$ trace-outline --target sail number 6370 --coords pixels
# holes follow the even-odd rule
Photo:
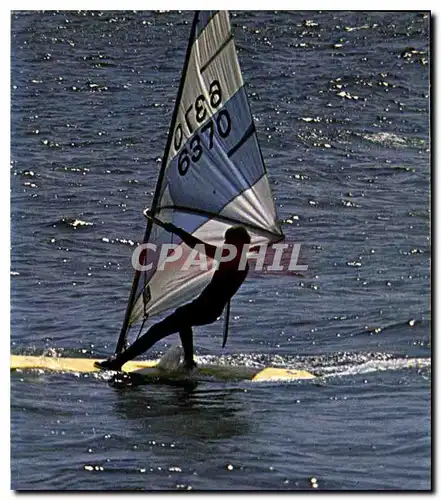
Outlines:
[[[231,130],[231,119],[227,109],[223,109],[218,112],[216,118],[209,119],[200,130],[199,134],[195,134],[189,142],[188,146],[184,147],[179,155],[178,162],[178,171],[182,176],[186,174],[191,163],[199,161],[203,153],[201,138],[203,135],[208,141],[208,148],[212,149],[215,127],[220,137],[225,138],[228,136]],[[196,99],[194,105],[192,103],[184,114],[185,123],[190,136],[194,130],[205,120],[207,113],[205,95],[199,95]],[[220,84],[218,80],[214,80],[210,85],[209,92],[209,105],[214,112],[222,102],[222,92]],[[183,139],[182,124],[178,123],[175,130],[174,137],[174,143],[175,151],[179,150],[182,144]]]

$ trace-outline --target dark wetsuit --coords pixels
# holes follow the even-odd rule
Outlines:
[[[221,314],[226,304],[237,291],[247,276],[248,270],[248,263],[244,269],[239,271],[240,255],[240,250],[236,258],[228,262],[221,262],[212,279],[197,298],[191,302],[179,308],[173,313],[161,321],[152,326],[149,330],[120,355],[118,359],[122,364],[141,354],[153,346],[158,341],[172,334],[179,332],[184,351],[185,363],[191,366],[193,362],[193,343],[192,326],[204,325],[214,322]],[[179,228],[175,228],[174,233],[181,237],[186,244],[193,248],[199,244],[204,244],[205,253],[209,258],[214,258],[217,247],[206,244]]]

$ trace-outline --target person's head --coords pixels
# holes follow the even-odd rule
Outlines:
[[[230,244],[237,246],[242,246],[251,242],[251,238],[247,230],[242,226],[233,226],[226,231],[224,236],[225,240],[225,243]]]

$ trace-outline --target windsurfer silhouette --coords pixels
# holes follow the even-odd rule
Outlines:
[[[224,234],[225,244],[234,246],[237,251],[235,257],[224,261],[220,259],[219,264],[210,282],[197,298],[181,307],[163,320],[155,324],[143,335],[121,353],[113,356],[104,361],[94,363],[98,368],[110,370],[120,370],[125,363],[145,352],[160,340],[174,333],[179,333],[184,352],[184,367],[189,370],[196,367],[193,357],[193,326],[206,325],[214,322],[221,314],[225,306],[237,291],[245,279],[249,270],[248,263],[240,265],[242,255],[245,245],[249,245],[251,239],[249,234],[243,226],[235,226],[228,229]],[[164,229],[179,236],[185,244],[192,248],[199,247],[210,259],[219,258],[225,251],[229,252],[228,246],[223,247],[221,253],[217,246],[205,243],[184,230],[172,224],[159,221]],[[253,251],[255,247],[248,250]]]

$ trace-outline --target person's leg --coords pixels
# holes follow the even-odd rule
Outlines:
[[[143,335],[119,355],[113,356],[102,362],[97,362],[96,366],[100,368],[114,370],[120,370],[123,365],[128,361],[131,360],[150,349],[156,342],[174,333],[176,333],[181,329],[185,315],[179,309],[163,320],[154,325]]]
[[[181,341],[184,351],[184,362],[187,369],[191,369],[196,367],[193,356],[193,335],[192,326],[200,326],[212,323],[217,320],[218,314],[212,310],[209,304],[200,303],[196,300],[184,307],[185,313],[179,331]]]
[[[191,326],[181,326],[179,333],[184,352],[184,363],[186,368],[189,369],[196,367],[196,363],[194,362],[193,345],[193,332]]]

